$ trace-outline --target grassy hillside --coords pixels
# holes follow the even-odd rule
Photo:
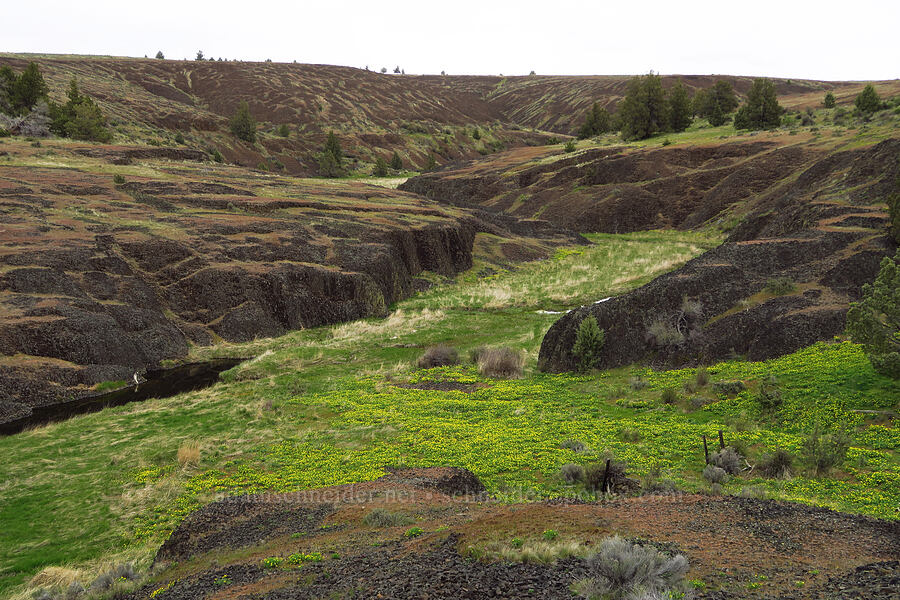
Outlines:
[[[280,338],[196,349],[194,357],[229,356],[256,357],[225,374],[222,383],[203,391],[106,410],[0,440],[0,452],[9,459],[0,468],[0,512],[7,526],[0,533],[0,594],[28,595],[21,584],[49,565],[70,565],[95,573],[111,561],[138,560],[143,567],[170,530],[188,511],[223,494],[270,490],[290,490],[377,478],[388,465],[452,465],[471,468],[497,497],[510,501],[581,493],[558,478],[558,467],[567,462],[588,463],[609,451],[630,463],[629,471],[639,477],[667,477],[686,490],[709,489],[700,475],[703,466],[701,432],[713,438],[719,429],[756,464],[761,454],[779,447],[797,454],[811,428],[845,429],[853,441],[846,459],[828,476],[815,476],[798,462],[791,480],[768,479],[753,473],[732,479],[724,488],[727,493],[751,492],[895,519],[900,462],[896,456],[897,438],[889,419],[899,397],[897,385],[874,374],[858,347],[848,343],[823,344],[768,363],[726,362],[709,368],[712,382],[742,380],[749,389],[736,395],[721,394],[710,385],[694,386],[695,371],[655,372],[638,367],[582,376],[538,374],[534,371],[537,347],[546,328],[558,317],[547,312],[626,290],[717,243],[713,235],[651,232],[621,236],[595,236],[596,246],[561,251],[551,260],[528,264],[513,272],[488,275],[480,264],[453,285],[445,285],[395,306],[388,320],[356,322],[292,333]],[[527,353],[525,378],[503,382],[480,376],[472,365],[419,371],[411,364],[426,346],[440,342],[457,345],[463,353],[482,344],[508,344]],[[775,414],[761,414],[753,396],[760,380],[775,376],[785,401]],[[588,449],[579,453],[561,447],[568,439],[579,439]],[[674,404],[661,403],[662,389],[676,389]]]

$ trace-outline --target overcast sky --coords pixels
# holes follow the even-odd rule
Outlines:
[[[211,2],[161,0],[31,0],[24,2],[4,2],[0,51],[152,56],[161,49],[168,58],[193,58],[199,48],[208,56],[257,60],[293,61],[391,69],[398,64],[408,73],[503,74],[636,74],[652,70],[664,74],[728,74],[837,80],[854,79],[894,79],[900,77],[900,0],[807,1],[803,0],[679,0],[650,2],[637,0],[595,1],[568,0],[522,1],[461,0],[373,1]]]

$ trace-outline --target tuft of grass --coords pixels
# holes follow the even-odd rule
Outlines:
[[[384,528],[393,527],[410,524],[412,520],[408,515],[398,512],[391,511],[384,508],[375,508],[366,515],[363,519],[363,523],[369,527]]]
[[[180,466],[198,465],[201,457],[201,451],[200,442],[189,440],[180,445],[177,451],[177,460]]]
[[[428,348],[425,352],[417,361],[418,368],[429,368],[450,366],[459,364],[459,355],[457,349],[443,344],[439,344]]]
[[[485,348],[479,352],[477,362],[478,370],[481,376],[498,379],[518,379],[522,377],[525,360],[524,354],[509,347],[500,347],[496,348]]]

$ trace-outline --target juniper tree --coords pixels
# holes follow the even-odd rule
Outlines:
[[[403,163],[401,158],[395,150],[390,161],[390,166],[392,169],[399,170],[403,169]]]
[[[765,129],[777,127],[780,123],[784,109],[779,105],[774,84],[768,78],[759,78],[754,80],[744,105],[740,108],[735,116],[735,127],[739,129]]]
[[[255,143],[257,123],[250,113],[249,104],[245,101],[241,101],[235,113],[230,120],[230,131],[236,137],[250,143]]]
[[[668,125],[667,105],[664,91],[661,84],[661,77],[652,73],[633,78],[628,85],[625,99],[620,104],[617,112],[621,125],[622,137],[626,140],[635,140],[644,139],[664,130]]]
[[[900,379],[900,250],[893,259],[885,256],[882,260],[880,270],[873,284],[865,284],[862,289],[863,297],[861,301],[852,304],[847,314],[847,330],[854,341],[863,344],[870,361],[877,372],[896,379]]]
[[[823,103],[825,108],[834,108],[836,104],[836,100],[834,94],[830,91],[825,94]]]
[[[882,109],[882,101],[872,85],[868,84],[863,90],[855,99],[855,105],[859,112],[865,115],[868,115]]]
[[[682,132],[690,126],[692,121],[692,115],[691,100],[686,89],[679,79],[672,87],[669,92],[668,104],[669,122],[669,129],[674,132]]]

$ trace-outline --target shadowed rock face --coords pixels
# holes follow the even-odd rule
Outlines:
[[[644,360],[667,366],[713,361],[736,352],[756,361],[784,354],[843,332],[848,304],[860,297],[860,287],[875,278],[882,257],[894,254],[895,245],[887,234],[888,218],[883,206],[888,195],[897,192],[899,140],[888,140],[870,148],[836,153],[809,164],[796,179],[778,186],[753,202],[749,214],[721,246],[634,291],[602,303],[582,307],[563,316],[546,334],[539,353],[540,368],[558,373],[576,367],[571,351],[579,322],[592,314],[607,334],[599,364],[603,369]],[[676,343],[667,343],[653,335],[655,321],[677,330]],[[789,280],[794,288],[778,296],[771,285],[776,278]],[[700,306],[683,304],[685,298]]]
[[[116,187],[108,176],[72,170],[8,166],[0,178],[0,210],[5,222],[0,254],[0,422],[22,417],[31,407],[55,403],[87,392],[91,385],[104,381],[131,380],[133,373],[185,355],[190,344],[209,344],[218,339],[236,342],[283,334],[288,331],[385,314],[389,305],[415,291],[415,276],[424,270],[451,275],[471,266],[474,236],[481,231],[520,241],[513,229],[548,238],[548,244],[574,241],[574,237],[542,223],[518,224],[517,220],[443,207],[415,195],[353,183],[304,183],[223,167],[213,173],[204,165],[171,163],[169,179],[132,178]]]

